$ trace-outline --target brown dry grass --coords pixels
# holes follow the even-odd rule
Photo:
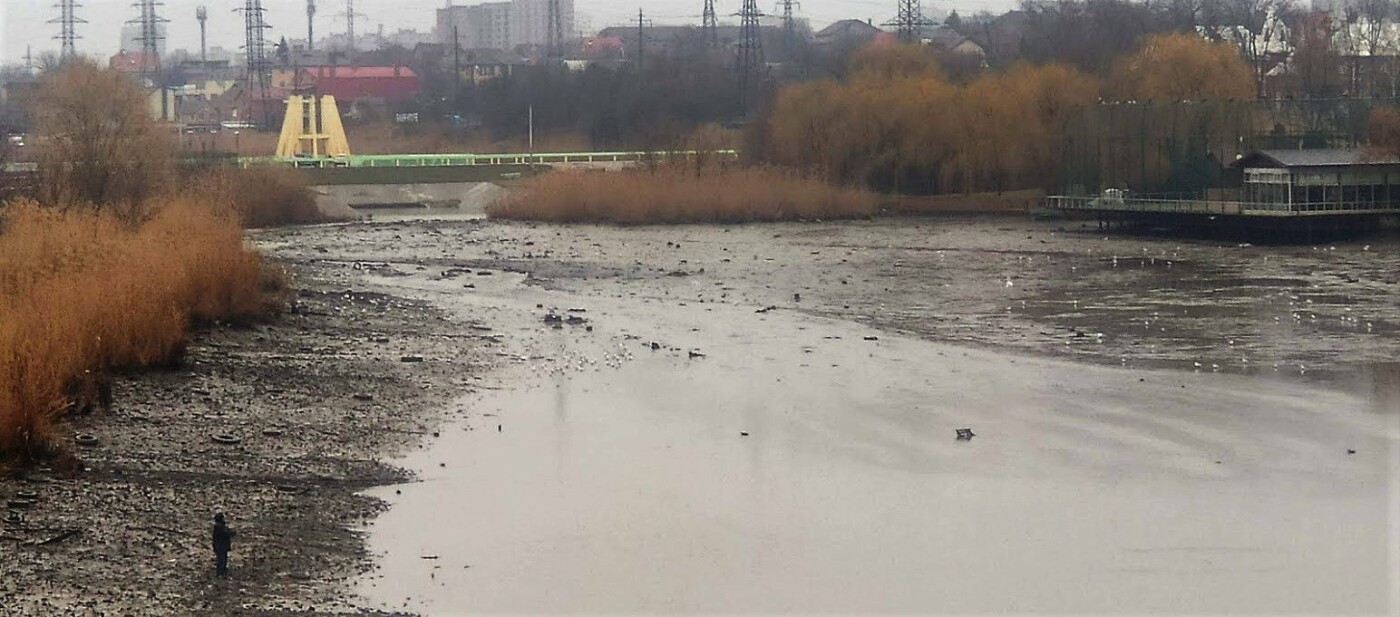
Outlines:
[[[731,223],[868,217],[878,211],[878,197],[860,189],[832,185],[815,178],[792,171],[763,167],[714,167],[664,166],[654,169],[633,169],[611,172],[569,170],[546,173],[503,201],[487,207],[489,217],[571,223],[583,222],[620,224]]]
[[[197,175],[188,185],[187,191],[211,203],[218,203],[234,212],[246,228],[256,228],[317,223],[327,220],[318,206],[304,174],[294,168],[275,166],[255,166],[247,168],[216,167]]]
[[[138,224],[109,210],[86,208],[53,209],[26,200],[4,206],[0,238],[0,465],[42,459],[57,452],[51,440],[54,421],[71,405],[91,396],[102,376],[112,369],[168,365],[182,358],[190,325],[221,320],[252,320],[279,310],[284,292],[280,276],[265,269],[257,253],[245,245],[240,225],[224,208],[188,199],[165,199],[151,206]]]

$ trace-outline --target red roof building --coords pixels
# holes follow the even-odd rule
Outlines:
[[[419,91],[419,78],[411,69],[401,66],[319,66],[304,68],[300,83],[313,85],[317,94],[332,95],[339,101],[352,102],[368,99],[381,100],[387,102],[400,102],[412,99]]]

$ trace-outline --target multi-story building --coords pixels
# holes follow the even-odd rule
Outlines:
[[[451,6],[437,11],[437,32],[439,40],[448,46],[452,45],[455,37],[458,45],[463,48],[510,49],[513,45],[511,37],[511,2],[493,2],[468,6]]]
[[[465,49],[489,49],[510,50],[521,45],[547,45],[550,24],[548,8],[550,0],[511,0],[464,6],[451,6],[437,11],[437,40],[447,46],[453,45],[454,27],[458,45]],[[575,24],[574,0],[558,0],[560,12],[560,28],[566,39],[573,35]]]
[[[548,44],[549,22],[548,7],[550,0],[511,0],[512,45],[544,45]],[[558,0],[561,31],[565,39],[570,38],[574,31],[575,14],[573,0]]]

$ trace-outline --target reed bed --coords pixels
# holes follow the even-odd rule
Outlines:
[[[286,294],[279,274],[264,267],[258,254],[245,244],[242,228],[228,206],[187,198],[166,198],[149,205],[137,223],[108,210],[89,208],[46,208],[25,199],[0,208],[0,466],[44,459],[58,452],[53,439],[54,422],[67,411],[90,401],[104,375],[114,370],[176,364],[183,356],[190,328],[203,322],[256,320],[279,310]]]
[[[488,207],[487,214],[493,218],[546,221],[565,223],[654,224],[766,222],[869,217],[878,211],[879,201],[875,194],[856,188],[833,185],[800,172],[768,167],[718,166],[704,167],[669,165],[653,168],[641,168],[610,172],[571,170],[552,172],[539,177],[505,199]]]

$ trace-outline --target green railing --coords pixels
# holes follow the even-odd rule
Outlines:
[[[703,156],[736,159],[740,154],[735,150],[717,150],[713,151],[664,151],[650,152],[638,151],[549,153],[443,154],[353,155],[341,157],[295,158],[261,157],[247,157],[238,159],[240,166],[271,164],[292,165],[306,167],[440,167],[590,163],[633,162],[682,158],[688,159]]]

